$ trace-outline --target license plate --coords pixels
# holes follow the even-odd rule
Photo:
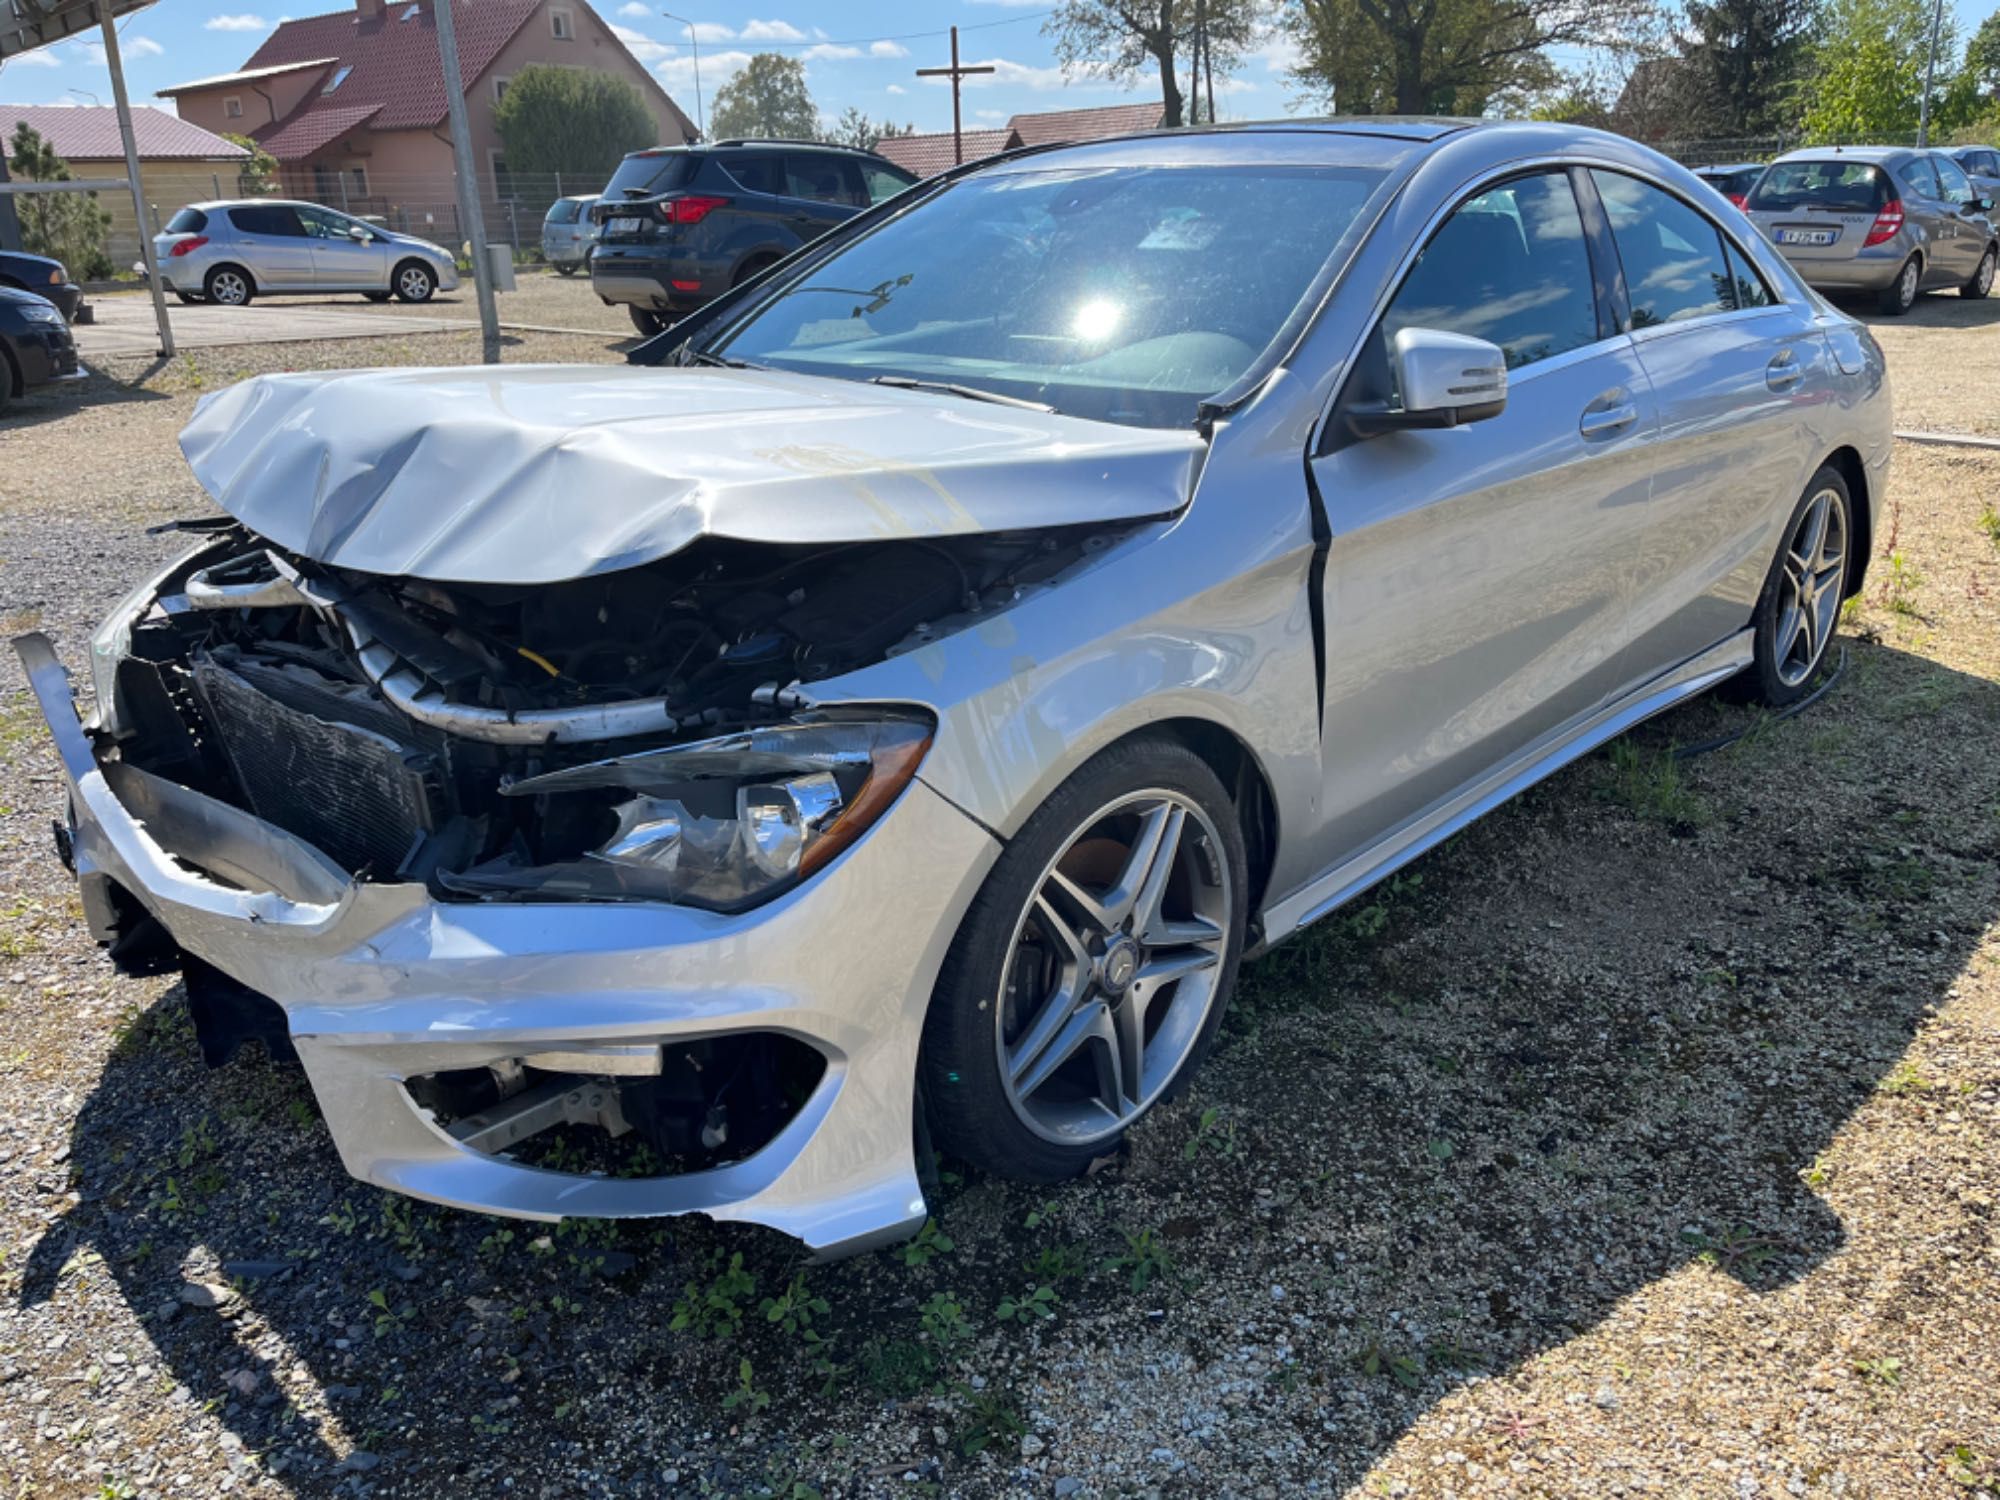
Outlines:
[[[1778,244],[1785,245],[1816,246],[1830,246],[1838,239],[1839,230],[1815,230],[1781,229],[1778,234]]]
[[[607,226],[608,233],[637,233],[641,229],[643,221],[635,217],[617,217],[609,220]]]

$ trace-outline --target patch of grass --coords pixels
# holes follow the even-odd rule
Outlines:
[[[935,1219],[927,1219],[922,1229],[916,1238],[901,1247],[899,1253],[906,1266],[919,1267],[926,1265],[938,1256],[950,1253],[955,1247],[955,1243],[938,1225]]]
[[[1738,1226],[1725,1231],[1717,1237],[1698,1230],[1687,1232],[1684,1237],[1695,1247],[1698,1262],[1745,1279],[1754,1278],[1768,1262],[1786,1248],[1786,1242],[1778,1237],[1762,1234],[1746,1227]]]
[[[929,1389],[938,1369],[938,1356],[929,1346],[912,1339],[883,1337],[871,1340],[862,1346],[858,1360],[859,1373],[864,1384],[880,1396],[901,1400],[911,1399]]]
[[[2000,508],[1996,508],[1993,502],[1989,501],[1984,505],[1977,524],[1979,529],[1996,548],[2000,548]]]
[[[1901,550],[1890,551],[1888,560],[1889,568],[1884,584],[1884,605],[1893,613],[1906,618],[1915,618],[1919,616],[1916,600],[1917,593],[1924,585],[1924,579],[1916,567]]]
[[[1135,1231],[1122,1231],[1126,1248],[1105,1261],[1105,1269],[1126,1275],[1132,1292],[1139,1292],[1172,1269],[1172,1259],[1164,1243],[1151,1227]]]
[[[994,1389],[975,1391],[962,1385],[958,1391],[966,1403],[965,1419],[957,1434],[957,1445],[964,1456],[973,1456],[996,1444],[1012,1444],[1026,1433],[1027,1425],[1016,1400],[1010,1392]]]
[[[1023,1293],[1004,1296],[996,1306],[994,1315],[1000,1322],[1017,1322],[1025,1324],[1053,1318],[1061,1298],[1050,1285],[1032,1285]]]
[[[1234,1158],[1240,1149],[1236,1125],[1233,1119],[1225,1120],[1219,1107],[1212,1106],[1202,1109],[1194,1132],[1184,1144],[1182,1150],[1182,1160],[1191,1161],[1205,1151],[1230,1159]]]
[[[1705,825],[1713,815],[1706,802],[1685,783],[1678,762],[1669,750],[1647,750],[1628,738],[1614,741],[1608,753],[1609,775],[1601,780],[1596,793],[1602,799],[1629,810],[1644,821],[1657,822],[1676,829],[1691,829]]]
[[[1893,1356],[1880,1356],[1856,1360],[1853,1367],[1855,1372],[1871,1383],[1894,1387],[1899,1386],[1902,1379],[1902,1360]]]
[[[698,1275],[685,1282],[682,1297],[675,1302],[669,1326],[673,1331],[689,1331],[702,1338],[734,1337],[741,1332],[757,1292],[757,1274],[745,1268],[742,1252],[732,1253],[725,1262],[717,1251],[706,1260],[706,1277]]]
[[[1353,1355],[1354,1367],[1367,1377],[1388,1379],[1408,1390],[1420,1387],[1424,1373],[1422,1363],[1413,1356],[1395,1353],[1382,1347],[1378,1341],[1372,1341]]]
[[[749,1415],[754,1415],[767,1409],[771,1404],[770,1394],[755,1385],[753,1364],[746,1356],[739,1360],[736,1387],[725,1396],[722,1403],[724,1410],[742,1411]]]
[[[1032,1281],[1047,1284],[1077,1279],[1083,1276],[1089,1269],[1089,1254],[1083,1245],[1072,1243],[1046,1247],[1023,1264],[1024,1272]]]
[[[926,1336],[941,1354],[970,1339],[974,1330],[962,1303],[951,1292],[938,1292],[931,1297],[920,1314],[920,1322]]]
[[[1914,1061],[1906,1060],[1899,1063],[1883,1079],[1877,1087],[1877,1092],[1893,1097],[1922,1094],[1930,1091],[1932,1084]]]

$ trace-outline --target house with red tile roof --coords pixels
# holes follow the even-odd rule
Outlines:
[[[969,162],[1019,147],[1095,140],[1159,128],[1164,111],[1158,102],[1016,114],[1002,127],[962,131],[962,160]],[[933,176],[955,165],[954,138],[949,131],[884,137],[875,148],[879,154],[921,177]]]
[[[149,232],[185,202],[235,192],[248,152],[242,147],[162,110],[142,107],[132,111],[143,195],[154,220]],[[0,142],[9,141],[23,122],[36,131],[65,160],[74,178],[123,179],[127,171],[116,111],[112,107],[0,105]],[[141,253],[130,194],[122,192],[97,194],[97,201],[111,216],[105,249],[114,267],[128,264]]]
[[[450,200],[453,163],[432,0],[357,0],[351,9],[282,22],[239,70],[162,89],[185,119],[213,131],[246,134],[279,162],[286,192],[363,214],[390,215],[411,201]],[[657,145],[677,145],[696,136],[693,123],[585,0],[453,0],[463,86],[482,193],[503,205],[514,191],[493,113],[513,73],[533,63],[580,67],[612,73],[637,87],[655,121]],[[602,182],[563,183],[565,193],[593,193]],[[544,204],[556,194],[538,183],[534,195]]]

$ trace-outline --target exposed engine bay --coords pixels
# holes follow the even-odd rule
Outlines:
[[[115,733],[122,759],[243,808],[303,839],[363,880],[425,882],[440,899],[655,896],[726,909],[771,892],[724,880],[677,890],[587,856],[616,840],[638,838],[673,788],[682,854],[703,836],[721,837],[731,797],[757,768],[832,779],[806,789],[822,814],[855,798],[885,740],[877,718],[866,735],[799,720],[800,688],[920,646],[1012,603],[1098,552],[1116,533],[1097,528],[797,548],[705,538],[658,563],[554,585],[444,584],[329,568],[270,547],[239,526],[224,526],[136,621],[117,671]],[[702,746],[702,759],[647,760],[677,746]],[[725,743],[739,752],[729,765],[710,752]],[[635,773],[638,763],[687,771]]]

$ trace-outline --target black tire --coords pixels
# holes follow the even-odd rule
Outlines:
[[[634,305],[628,305],[628,313],[635,328],[642,336],[651,337],[664,331],[668,324],[666,319],[660,314],[650,309]]]
[[[1181,1091],[1209,1051],[1226,1009],[1243,946],[1248,894],[1247,858],[1237,810],[1211,766],[1176,739],[1149,736],[1121,742],[1099,754],[1058,787],[1010,842],[973,902],[946,958],[924,1024],[919,1071],[928,1118],[942,1150],[996,1174],[1027,1182],[1052,1183],[1076,1177],[1095,1159],[1115,1149],[1132,1122]],[[1228,902],[1221,953],[1204,1019],[1169,1076],[1108,1134],[1080,1145],[1052,1138],[1027,1123],[1010,1096],[999,1054],[1008,1014],[1001,992],[1017,942],[1055,861],[1078,848],[1080,836],[1101,826],[1095,816],[1128,795],[1162,791],[1200,811],[1216,836],[1189,820],[1180,848],[1191,862],[1172,877],[1185,885],[1189,869],[1212,873]],[[1161,1028],[1179,994],[1162,990]],[[1129,1003],[1129,990],[1109,1004]]]
[[[1989,245],[1971,279],[1960,286],[1959,291],[1961,298],[1973,300],[1982,300],[1990,294],[1995,280],[1996,260],[2000,260],[2000,247]]]
[[[553,266],[558,275],[566,278],[574,276],[579,269],[579,264],[573,263],[556,262]]]
[[[1916,303],[1921,291],[1921,261],[1913,253],[1899,270],[1896,280],[1879,295],[1878,308],[1884,315],[1893,317],[1906,315]]]
[[[436,277],[431,267],[421,261],[412,259],[399,263],[392,274],[391,281],[395,296],[404,303],[421,304],[430,301],[436,290]]]
[[[204,301],[214,304],[239,307],[249,305],[256,293],[254,281],[248,272],[237,266],[224,264],[211,268],[204,278]]]
[[[207,300],[203,295],[176,290],[172,293],[182,305],[200,305],[205,304]]]
[[[12,357],[5,348],[0,348],[0,415],[4,415],[14,396],[19,393],[20,379],[14,365]]]
[[[763,272],[778,260],[777,256],[766,255],[754,257],[739,267],[731,283],[732,287],[740,286]]]
[[[1754,653],[1752,665],[1731,682],[1732,697],[1774,709],[1790,705],[1810,691],[1837,634],[1840,607],[1855,569],[1853,504],[1846,478],[1830,464],[1816,471],[1786,522],[1782,540],[1753,615]],[[1790,631],[1788,610],[1796,606],[1800,539],[1808,513],[1822,496],[1830,497],[1836,515],[1829,524],[1838,539],[1839,559],[1812,559],[1814,609],[1811,624],[1814,635],[1806,651]]]
[[[363,294],[365,299],[372,303],[387,303],[391,298],[391,293],[387,291],[368,291]]]

